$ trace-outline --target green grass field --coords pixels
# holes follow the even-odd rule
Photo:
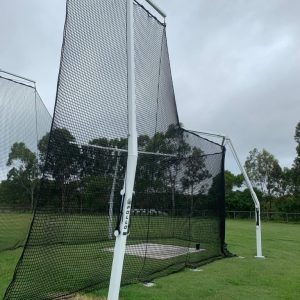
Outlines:
[[[28,213],[6,213],[0,213],[0,251],[10,249],[14,249],[23,245],[26,239],[27,233],[28,232],[32,217],[32,214]]]
[[[126,286],[121,289],[121,299],[126,300],[145,299],[149,300],[160,299],[253,299],[300,299],[300,224],[263,223],[263,248],[266,259],[255,259],[255,230],[253,222],[245,221],[229,220],[227,224],[226,238],[230,251],[246,258],[228,258],[200,267],[204,271],[198,272],[187,270],[155,280],[156,286],[151,288],[147,288],[140,284]],[[5,290],[12,276],[14,268],[22,249],[13,250],[0,252],[0,297],[2,298]],[[105,299],[108,290],[102,290],[92,293],[81,299]]]

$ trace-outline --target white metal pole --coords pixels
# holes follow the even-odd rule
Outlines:
[[[127,0],[127,44],[128,92],[128,152],[125,187],[125,193],[122,216],[119,231],[115,232],[116,238],[110,282],[108,296],[108,300],[118,300],[119,296],[120,287],[123,267],[128,230],[129,224],[132,199],[135,177],[138,153],[137,144],[136,115],[135,86],[135,73],[134,50],[134,37],[133,14],[133,0]]]
[[[166,18],[166,13],[160,8],[150,0],[146,0],[146,2],[154,8],[162,17]]]
[[[80,147],[87,147],[99,149],[115,151],[124,153],[128,153],[128,151],[127,149],[123,149],[115,147],[116,148],[103,146],[88,144],[80,144],[73,142],[69,142],[72,144],[76,145]],[[157,152],[152,152],[138,151],[138,153],[147,155],[160,156],[169,157],[173,157],[178,158],[178,155],[169,154]]]
[[[228,137],[227,140],[229,147],[230,145],[231,150],[236,161],[243,175],[250,192],[255,205],[256,226],[256,243],[257,253],[256,258],[265,258],[262,254],[261,230],[261,226],[260,207],[260,203],[254,190],[251,182],[249,178],[245,169],[241,163],[232,142]]]
[[[31,79],[15,74],[4,70],[0,69],[0,72],[16,77],[30,82],[35,84],[36,82]]]
[[[203,135],[219,138],[223,138],[221,139],[225,138],[226,140],[227,136],[225,134],[221,133],[210,132],[206,131],[202,131],[190,130],[185,128],[185,130],[198,134]]]

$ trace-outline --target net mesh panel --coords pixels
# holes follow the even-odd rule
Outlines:
[[[115,238],[111,234],[118,224],[126,166],[128,125],[127,104],[126,4],[126,0],[99,0],[68,0],[67,11],[57,96],[53,123],[50,136],[42,186],[29,237],[12,281],[6,293],[5,299],[56,299],[85,290],[107,287],[109,283]],[[177,271],[187,266],[196,266],[221,256],[224,239],[224,180],[223,176],[224,148],[180,128],[173,89],[165,27],[142,6],[135,2],[134,10],[137,124],[139,153],[132,209],[132,215],[122,278],[122,284],[148,280]]]
[[[0,251],[11,249],[24,245],[32,216],[33,206],[37,196],[38,184],[41,177],[40,166],[38,151],[38,141],[50,130],[51,122],[51,117],[34,87],[25,84],[14,80],[14,77],[8,76],[1,72],[0,75]]]

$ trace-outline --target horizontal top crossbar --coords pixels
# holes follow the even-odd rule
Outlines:
[[[116,148],[110,147],[106,147],[97,145],[85,144],[80,144],[72,142],[70,143],[77,145],[81,147],[88,147],[100,149],[113,151],[116,152],[123,152],[127,153],[129,151],[126,149],[122,149],[115,147]],[[162,153],[156,152],[149,152],[143,151],[139,151],[137,152],[141,154],[152,155],[161,156],[177,158],[179,156],[175,155]]]
[[[227,139],[227,136],[221,133],[217,133],[204,131],[198,131],[194,130],[186,129],[187,130],[194,133],[208,136],[220,138],[224,138]]]
[[[163,10],[162,12],[162,8],[161,10],[155,3],[152,2],[154,1],[149,0],[145,0],[149,5],[159,13],[162,17],[166,18],[167,15],[166,14]]]
[[[0,69],[0,72],[4,73],[11,76],[17,77],[17,78],[25,80],[34,84],[36,83],[36,82],[32,80],[27,78],[13,73]]]

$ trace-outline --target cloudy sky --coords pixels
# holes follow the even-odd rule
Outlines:
[[[255,147],[260,149],[265,148],[278,158],[282,166],[290,166],[296,154],[293,138],[295,126],[300,120],[300,0],[191,0],[187,1],[177,0],[156,0],[157,4],[167,12],[167,28],[170,56],[180,121],[188,128],[224,133],[231,137],[243,161],[246,157],[248,152]],[[37,80],[38,90],[48,109],[53,112],[65,14],[65,0],[0,0],[0,68]],[[229,154],[226,168],[237,171]],[[181,4],[188,3],[187,7]]]

